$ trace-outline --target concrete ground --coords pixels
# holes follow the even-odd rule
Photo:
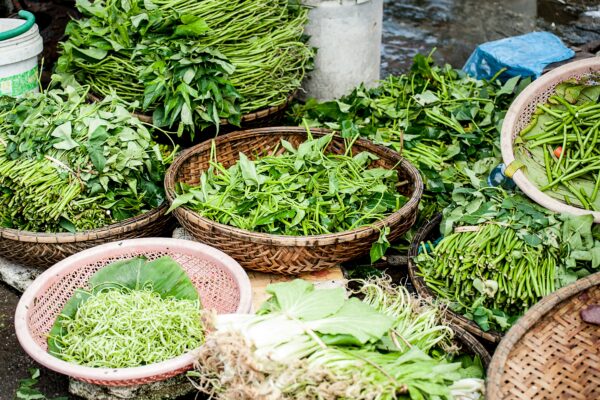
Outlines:
[[[600,40],[600,14],[597,0],[501,0],[386,0],[382,75],[401,72],[409,67],[413,56],[418,52],[429,52],[432,48],[437,47],[436,57],[439,61],[448,62],[457,67],[461,67],[471,52],[478,43],[527,32],[536,29],[550,30],[561,36],[569,45],[578,46],[594,40]],[[28,369],[38,367],[21,349],[14,333],[13,318],[19,294],[4,284],[0,284],[0,400],[13,400],[19,379],[29,378]],[[49,399],[58,396],[68,396],[71,400],[76,398],[68,394],[68,380],[64,377],[42,368],[39,387]]]

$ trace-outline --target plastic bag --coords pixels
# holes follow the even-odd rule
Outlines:
[[[565,46],[558,37],[548,32],[534,32],[526,34],[485,43],[478,46],[467,61],[463,70],[473,77],[480,79],[489,79],[496,75],[503,67],[508,69],[499,76],[504,80],[517,75],[524,77],[534,76],[536,78],[540,76],[546,66],[552,63],[566,60],[574,56],[574,51]]]

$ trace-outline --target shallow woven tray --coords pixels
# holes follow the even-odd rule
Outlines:
[[[167,206],[166,204],[158,208],[129,219],[99,229],[72,233],[38,233],[6,228],[0,228],[0,256],[20,264],[33,267],[48,267],[65,258],[82,250],[112,241],[136,238],[163,236],[168,230],[173,228],[174,220],[166,214]]]
[[[77,288],[85,287],[93,274],[105,266],[117,261],[142,256],[152,260],[169,255],[182,266],[197,289],[204,309],[214,310],[218,313],[250,313],[252,290],[248,276],[235,260],[215,248],[191,241],[167,238],[143,238],[109,243],[83,251],[59,262],[39,276],[28,288],[20,299],[15,316],[15,327],[20,344],[33,359],[46,367],[79,380],[97,385],[116,386],[130,386],[150,383],[164,380],[189,370],[196,359],[194,350],[173,359],[149,365],[130,368],[92,368],[69,363],[47,353],[47,336],[61,310]]]
[[[508,166],[515,160],[513,148],[513,142],[515,138],[531,121],[531,116],[536,110],[536,105],[545,103],[554,92],[556,85],[570,78],[580,78],[595,72],[600,72],[600,56],[569,63],[561,66],[544,75],[532,83],[523,90],[511,105],[506,115],[502,126],[501,141],[501,148],[503,161]],[[594,212],[568,205],[545,194],[529,181],[523,171],[519,170],[514,174],[513,179],[520,189],[531,199],[547,209],[557,212],[579,215],[592,214],[596,223],[600,223],[600,212]]]
[[[413,259],[418,255],[419,247],[423,241],[434,241],[440,237],[439,228],[443,215],[439,214],[419,229],[410,247],[408,257],[408,269],[409,275],[415,289],[420,296],[430,299],[436,299],[436,295],[426,284],[423,278],[419,274],[419,270]],[[499,342],[502,337],[501,333],[491,330],[486,332],[481,329],[476,323],[453,311],[446,307],[445,313],[452,323],[463,328],[472,334],[494,343]]]
[[[586,323],[582,320],[579,313],[587,304],[600,304],[600,273],[596,273],[559,290],[543,299],[529,310],[510,330],[498,346],[488,370],[487,400],[513,399],[518,400],[545,400],[558,399],[591,400],[600,399],[600,326]]]
[[[395,152],[364,140],[357,140],[352,148],[354,152],[368,151],[377,155],[380,159],[373,163],[377,166],[397,170],[401,181],[405,179],[409,183],[401,187],[402,193],[409,197],[409,201],[398,211],[371,226],[363,227],[350,231],[332,234],[308,236],[288,236],[251,232],[215,222],[203,217],[183,206],[174,210],[175,217],[196,240],[219,248],[234,258],[245,268],[266,272],[294,274],[325,269],[368,253],[372,243],[379,238],[379,228],[390,226],[388,238],[391,243],[406,232],[415,222],[423,189],[422,180],[417,170]],[[274,127],[234,132],[215,139],[218,161],[228,167],[237,162],[240,151],[252,159],[257,153],[270,154],[274,149],[285,150],[279,145],[282,138],[297,146],[307,138],[305,128],[295,127]],[[209,166],[211,140],[186,150],[173,163],[165,176],[165,188],[169,202],[175,200],[175,183],[182,182],[198,186],[201,173]],[[336,136],[327,150],[339,154],[345,151],[344,140]],[[313,129],[313,136],[320,137],[330,132],[326,130]]]

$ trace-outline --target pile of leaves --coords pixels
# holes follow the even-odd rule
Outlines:
[[[161,205],[164,200],[163,180],[165,169],[173,155],[165,157],[151,136],[151,132],[117,99],[108,97],[100,103],[86,104],[87,87],[68,86],[63,89],[54,89],[15,100],[7,97],[0,98],[0,224],[5,227],[40,232],[80,231],[102,227],[140,214]]]
[[[437,243],[424,246],[416,262],[422,276],[429,287],[454,310],[473,320],[484,330],[506,331],[527,309],[542,297],[589,274],[600,270],[600,227],[594,225],[592,215],[576,216],[549,212],[519,193],[506,193],[502,188],[484,187],[479,189],[473,188],[457,188],[452,195],[453,204],[444,210],[440,232],[442,239]]]
[[[295,105],[291,117],[296,123],[306,118],[311,126],[327,127],[348,134],[357,134],[398,151],[416,166],[423,176],[426,187],[422,203],[421,219],[428,219],[451,203],[450,195],[455,187],[469,186],[473,180],[478,181],[500,162],[499,140],[501,127],[506,112],[514,97],[528,84],[528,80],[520,81],[518,77],[503,83],[495,79],[488,81],[475,79],[449,66],[434,66],[431,56],[417,55],[409,72],[403,75],[391,76],[372,89],[368,89],[361,85],[350,94],[335,101],[320,103],[310,99],[305,105]]]
[[[115,93],[142,112],[152,114],[154,125],[176,130],[180,136],[185,130],[193,137],[195,131],[218,125],[222,119],[239,126],[242,113],[281,104],[299,87],[312,57],[312,51],[305,43],[303,32],[307,17],[307,9],[284,0],[208,0],[199,2],[191,0],[99,0],[95,1],[77,0],[77,7],[84,17],[70,22],[66,29],[67,40],[61,45],[62,53],[57,65],[57,72],[73,74],[79,82],[90,85],[94,96],[105,97]]]

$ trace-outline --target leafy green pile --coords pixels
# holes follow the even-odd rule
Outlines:
[[[180,136],[185,128],[193,136],[195,130],[219,125],[221,119],[226,119],[233,124],[239,125],[241,113],[281,104],[286,101],[288,95],[298,89],[312,57],[312,51],[303,40],[303,31],[307,18],[307,10],[284,0],[205,0],[200,2],[192,0],[77,0],[77,7],[84,17],[70,22],[65,31],[69,38],[62,45],[62,53],[57,65],[58,72],[74,74],[78,81],[91,85],[93,94],[103,97],[115,93],[143,112],[152,113],[154,124],[160,127],[176,128]]]
[[[49,353],[71,363],[93,367],[122,368],[141,366],[168,360],[195,349],[203,343],[203,330],[200,318],[200,301],[195,287],[180,265],[169,257],[163,257],[151,262],[139,257],[110,264],[97,272],[89,280],[90,290],[78,289],[66,304],[51,330],[48,341]]]
[[[393,287],[387,281],[367,282],[361,292],[368,297],[366,303],[354,298],[346,299],[344,289],[315,289],[313,285],[300,279],[292,282],[272,284],[266,289],[272,296],[261,308],[257,315],[225,315],[216,317],[216,330],[208,335],[205,344],[201,349],[197,372],[193,373],[198,389],[216,398],[258,398],[263,397],[283,399],[395,399],[399,398],[426,399],[477,399],[482,398],[483,372],[480,361],[469,357],[457,357],[448,346],[444,352],[438,345],[448,344],[452,331],[439,323],[439,311],[421,303],[403,288]]]
[[[444,210],[444,218],[440,229],[442,238],[438,243],[423,246],[421,254],[416,258],[417,265],[427,285],[442,299],[449,302],[452,309],[475,321],[484,330],[505,331],[531,306],[544,296],[580,278],[600,269],[600,229],[593,225],[593,216],[574,216],[549,212],[518,193],[509,194],[499,188],[457,188],[452,195],[453,204]]]
[[[48,397],[35,387],[38,383],[40,375],[39,369],[35,368],[29,369],[30,374],[30,378],[24,379],[19,380],[19,386],[15,394],[15,400],[69,400],[68,398],[63,396],[59,397],[51,398]]]
[[[217,161],[216,151],[213,145],[210,167],[201,174],[199,186],[193,187],[180,182],[177,187],[178,195],[169,209],[172,210],[183,205],[209,219],[246,230],[285,235],[300,236],[325,234],[350,230],[377,222],[401,208],[408,199],[398,191],[408,182],[399,182],[397,171],[378,167],[369,168],[378,157],[368,152],[351,155],[352,143],[347,142],[345,155],[328,154],[327,149],[333,137],[332,133],[313,140],[309,133],[308,139],[296,148],[286,140],[281,140],[282,152],[272,151],[274,155],[260,156],[253,161],[241,152],[239,161],[227,169]],[[377,248],[372,256],[379,258],[385,250]],[[387,242],[383,239],[380,244],[384,247]]]
[[[600,123],[600,86],[597,82],[597,77],[590,77],[586,79],[565,81],[558,85],[546,104],[539,104],[530,124],[523,130],[515,141],[515,158],[525,165],[525,173],[529,180],[548,195],[568,204],[589,210],[600,211]]]
[[[324,126],[351,135],[357,133],[378,143],[402,152],[403,156],[416,166],[423,176],[426,186],[421,215],[422,219],[428,219],[450,203],[450,194],[454,188],[470,184],[473,179],[477,180],[500,162],[499,141],[501,127],[506,111],[514,97],[528,82],[513,78],[503,84],[497,80],[485,81],[472,78],[448,65],[442,67],[434,66],[430,56],[417,55],[410,71],[406,74],[388,77],[375,88],[368,89],[361,85],[350,94],[335,101],[320,103],[310,100],[304,105],[295,105],[292,114],[293,121],[299,122],[305,117],[311,126]]]
[[[63,90],[53,89],[16,100],[8,97],[0,97],[0,224],[6,227],[38,232],[77,231],[99,228],[140,214],[162,204],[165,198],[162,184],[165,168],[170,161],[164,158],[158,145],[154,143],[148,130],[138,119],[133,117],[118,99],[112,98],[93,104],[86,104],[87,87],[66,86]]]

